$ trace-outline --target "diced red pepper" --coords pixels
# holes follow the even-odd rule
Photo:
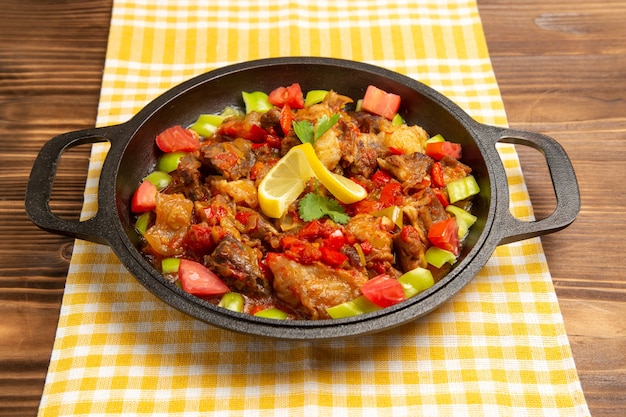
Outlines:
[[[248,220],[252,214],[251,212],[245,211],[237,211],[236,216],[235,214],[235,219],[241,223],[241,224],[246,225],[248,221]]]
[[[436,160],[441,160],[444,156],[448,156],[458,160],[461,158],[462,147],[460,144],[446,141],[441,142],[437,142],[429,143],[426,146],[425,153],[429,156]]]
[[[402,188],[401,184],[395,181],[391,181],[384,186],[380,196],[379,201],[382,207],[385,208],[393,205],[400,206],[403,204],[404,198],[402,192]]]
[[[378,187],[382,187],[392,179],[392,176],[388,173],[379,169],[372,175],[371,179]]]
[[[352,204],[348,207],[348,211],[351,216],[361,213],[370,213],[379,210],[382,204],[378,201],[370,200],[362,200]]]
[[[406,152],[404,150],[400,148],[390,147],[388,148],[391,153],[395,155],[402,155]]]
[[[428,232],[428,239],[433,245],[453,253],[454,255],[458,256],[460,252],[460,244],[458,234],[458,227],[455,218],[450,218],[432,224]]]
[[[322,256],[321,250],[307,242],[303,242],[299,243],[295,243],[285,250],[284,254],[290,258],[304,265],[309,265],[316,261],[320,260]]]
[[[275,89],[269,94],[268,98],[270,103],[276,106],[281,107],[286,104],[295,109],[299,109],[304,108],[304,96],[300,86],[297,82],[287,87],[279,87]]]
[[[403,301],[406,300],[405,292],[401,283],[397,280],[386,274],[381,274],[369,280],[362,286],[361,291],[366,298],[375,304],[383,308],[391,306]]]
[[[199,137],[197,133],[190,129],[186,129],[179,125],[177,125],[167,129],[156,136],[156,143],[160,150],[167,153],[172,152],[192,152],[197,150],[200,146]]]
[[[321,260],[326,264],[333,267],[338,267],[348,260],[347,256],[337,250],[334,250],[324,246],[320,247],[321,255]]]
[[[341,229],[337,229],[331,233],[328,238],[323,240],[323,246],[335,250],[340,250],[344,245],[346,241],[344,234]]]
[[[360,243],[361,248],[364,254],[364,255],[368,255],[373,249],[373,245],[368,241],[364,241]]]
[[[221,280],[218,276],[203,265],[197,262],[186,259],[181,259],[178,273],[182,286],[183,290],[191,294],[201,296],[220,295],[230,291],[229,287],[225,284]]]
[[[226,208],[220,205],[210,205],[212,206],[207,206],[202,209],[206,222],[212,225],[220,224],[220,220],[228,215],[228,212]]]
[[[399,109],[401,100],[400,96],[392,93],[388,93],[370,84],[367,89],[362,102],[361,108],[365,111],[382,116],[390,120],[395,116]]]
[[[131,208],[132,212],[136,213],[140,213],[150,211],[156,209],[156,196],[158,192],[156,186],[149,181],[145,179],[137,189],[134,194],[131,201]]]
[[[211,253],[215,246],[212,236],[212,230],[213,228],[206,225],[193,224],[189,229],[183,241],[183,245],[187,251],[188,250],[199,256],[205,255]]]
[[[279,136],[270,134],[265,135],[265,144],[272,148],[277,149],[281,149],[282,140]]]
[[[220,125],[217,133],[234,138],[242,138],[257,143],[264,143],[267,132],[259,125],[252,123],[247,123],[243,120],[233,118],[232,120],[227,120]]]

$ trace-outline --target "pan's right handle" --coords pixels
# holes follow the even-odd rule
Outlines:
[[[490,127],[495,133],[494,137],[496,142],[509,143],[533,147],[544,155],[549,171],[551,181],[557,202],[555,210],[546,218],[533,221],[522,221],[513,216],[508,209],[508,188],[504,182],[501,192],[507,196],[505,203],[507,209],[502,209],[499,219],[500,224],[498,228],[502,238],[499,244],[505,244],[558,231],[570,225],[576,218],[580,210],[580,193],[574,169],[571,162],[562,146],[555,139],[540,133],[504,128]]]
[[[105,127],[80,130],[62,134],[51,139],[43,145],[33,165],[26,191],[25,200],[25,207],[27,215],[38,227],[50,232],[65,235],[98,243],[107,244],[106,234],[99,232],[107,229],[102,227],[99,213],[86,221],[76,221],[61,218],[51,212],[49,203],[60,157],[67,149],[84,144],[107,142],[107,132],[112,128]]]

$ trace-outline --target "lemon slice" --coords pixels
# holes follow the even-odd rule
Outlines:
[[[272,218],[280,218],[285,212],[291,203],[297,199],[304,189],[307,181],[315,175],[308,161],[305,153],[296,146],[290,149],[288,153],[283,157],[273,166],[260,183],[258,189],[258,197],[260,206],[263,213]]]
[[[315,153],[313,146],[309,142],[290,148],[288,153],[268,172],[259,185],[258,196],[261,209],[268,217],[278,218],[283,215],[291,203],[297,199],[304,189],[308,180],[312,177],[316,177],[338,200],[346,204],[350,204],[364,199],[367,195],[367,191],[362,187],[349,179],[328,170],[319,159]]]
[[[317,156],[313,147],[309,142],[298,146],[305,155],[315,175],[326,188],[330,192],[340,201],[345,204],[350,204],[362,200],[367,196],[367,192],[363,187],[346,177],[333,173],[327,169]]]

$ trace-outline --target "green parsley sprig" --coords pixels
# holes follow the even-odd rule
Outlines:
[[[349,221],[350,217],[346,214],[345,210],[336,200],[322,196],[317,193],[309,192],[298,203],[300,217],[305,221],[312,221],[327,216],[336,223],[345,224]]]
[[[309,143],[314,144],[315,141],[325,133],[334,125],[338,122],[340,115],[338,112],[329,117],[325,115],[321,116],[314,125],[310,122],[306,120],[303,120],[293,123],[293,128],[295,133],[302,143]]]

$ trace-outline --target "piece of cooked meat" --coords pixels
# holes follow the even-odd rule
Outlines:
[[[350,219],[345,227],[346,232],[354,236],[358,242],[367,242],[371,244],[372,248],[371,252],[365,255],[366,262],[366,266],[371,267],[373,263],[385,263],[390,265],[394,262],[392,232],[396,226],[394,222],[389,218],[385,216],[373,216],[372,214],[360,213]]]
[[[443,171],[444,183],[447,184],[453,181],[464,178],[472,172],[471,168],[455,159],[448,156],[444,156],[440,161]]]
[[[427,262],[425,258],[425,253],[427,249],[427,245],[423,242],[423,237],[417,229],[411,225],[405,225],[400,232],[394,236],[394,246],[396,253],[396,262],[402,271],[410,271],[418,267],[427,267]]]
[[[264,274],[259,265],[259,261],[261,257],[261,252],[247,245],[230,235],[226,235],[218,244],[212,254],[205,257],[205,264],[223,280],[230,288],[245,294],[263,296],[267,296],[271,295],[271,286],[269,278]]]
[[[403,213],[409,220],[412,225],[420,230],[423,235],[427,235],[428,230],[433,223],[447,219],[449,216],[442,204],[431,189],[427,188],[421,192],[413,195],[411,200],[402,207]]]
[[[182,194],[187,198],[193,201],[205,200],[211,196],[211,192],[206,185],[201,171],[202,162],[200,161],[195,153],[189,153],[180,159],[177,169],[171,173],[172,177],[172,182],[163,193],[170,194]]]
[[[378,158],[378,165],[383,169],[391,173],[397,180],[401,182],[404,188],[411,188],[421,183],[426,175],[430,173],[434,160],[428,156],[417,151],[416,153],[396,155],[392,155],[382,158]]]
[[[355,268],[348,270],[330,267],[324,264],[316,262],[310,265],[303,265],[281,254],[270,253],[267,257],[267,264],[274,275],[273,286],[277,296],[280,300],[314,320],[330,318],[325,309],[351,300],[361,295],[360,288],[369,279],[366,275]]]
[[[240,138],[237,138],[231,141],[212,143],[206,145],[201,148],[201,154],[204,159],[204,163],[208,165],[209,169],[217,172],[228,180],[235,180],[249,176],[251,167],[255,164],[255,156],[252,150],[252,141]]]

